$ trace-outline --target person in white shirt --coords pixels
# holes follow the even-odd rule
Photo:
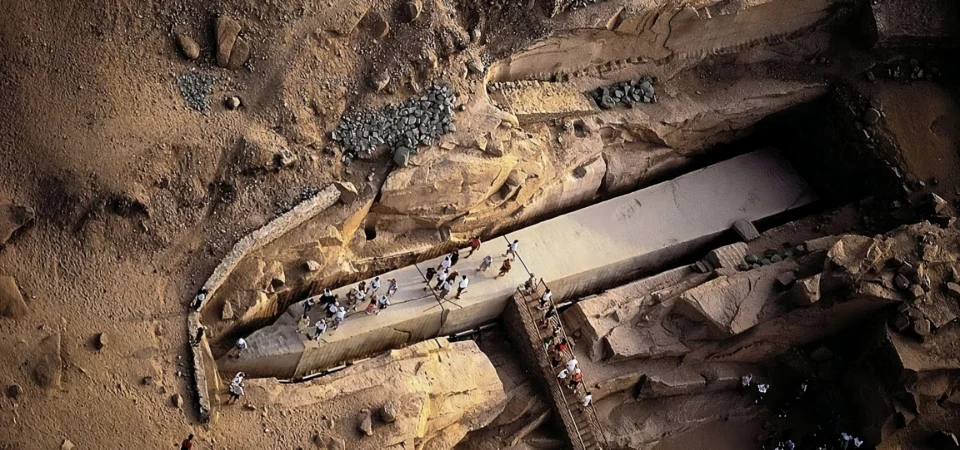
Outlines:
[[[319,340],[322,334],[326,331],[327,327],[326,323],[324,320],[320,320],[316,322],[315,327],[315,335],[312,340]]]
[[[233,403],[237,401],[240,397],[244,395],[243,388],[243,382],[245,375],[243,372],[238,372],[233,379],[229,387],[230,398],[227,403]]]
[[[239,338],[237,341],[236,346],[238,349],[238,356],[237,354],[238,358],[242,352],[248,349],[248,345],[244,338]]]
[[[517,255],[518,245],[518,240],[514,240],[512,243],[508,244],[508,246],[507,250],[502,256],[506,257],[506,256],[510,255],[512,259],[516,259]]]
[[[439,300],[443,300],[449,293],[452,289],[452,284],[448,281],[444,281],[440,287],[440,290],[438,294],[438,298]]]
[[[577,366],[578,364],[578,360],[574,358],[567,362],[565,367],[567,370],[572,372]]]
[[[591,392],[587,391],[584,396],[582,405],[584,408],[589,407],[592,403],[592,396]]]
[[[200,289],[192,302],[190,306],[195,310],[199,310],[206,297],[208,293],[208,289]]]
[[[388,281],[388,285],[387,296],[391,296],[395,295],[398,289],[398,283],[396,278],[392,278]]]
[[[462,292],[468,288],[469,282],[468,278],[466,276],[462,276],[460,283],[458,285],[458,291],[455,297],[456,299],[460,299]]]
[[[565,368],[558,373],[557,379],[558,378],[561,380],[565,380],[569,374],[569,370],[568,370]]]
[[[451,267],[452,263],[451,257],[449,254],[445,256],[441,262],[439,267],[441,272],[446,271]]]
[[[383,310],[387,308],[391,303],[386,295],[382,295],[378,300],[378,308],[376,312],[377,315]]]
[[[339,303],[335,301],[327,306],[327,311],[326,309],[327,317],[328,319],[333,317],[337,312],[339,308]]]
[[[542,295],[539,302],[539,309],[542,309],[550,302],[552,298],[552,292],[548,287]]]
[[[854,437],[853,439],[853,443],[855,448],[860,448],[864,443],[865,442],[858,437]]]
[[[848,449],[851,443],[853,437],[845,432],[841,432],[841,441],[840,445],[842,449]]]
[[[443,269],[437,272],[437,284],[435,288],[436,289],[440,289],[440,288],[444,283],[448,277],[449,273],[446,269]]]
[[[356,292],[356,301],[353,306],[352,310],[356,311],[357,307],[365,302],[366,292],[367,291],[361,290],[360,290]]]
[[[758,384],[757,386],[758,392],[758,396],[756,400],[755,399],[755,403],[758,403],[763,400],[763,399],[769,388],[769,384]]]
[[[381,286],[381,282],[379,277],[375,277],[371,282],[370,285],[371,291],[371,295],[377,294],[376,293]]]
[[[749,389],[752,383],[752,374],[748,374],[741,377],[741,390],[746,393]]]
[[[332,326],[335,331],[343,322],[345,318],[346,311],[344,307],[339,307],[336,313]]]
[[[537,283],[536,282],[535,274],[531,273],[529,278],[524,284],[524,289],[526,293],[531,294],[535,292]]]
[[[491,266],[493,261],[493,257],[489,255],[483,259],[481,264],[480,266],[477,270],[481,272],[485,271]]]

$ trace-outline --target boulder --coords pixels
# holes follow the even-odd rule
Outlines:
[[[472,55],[467,58],[466,66],[469,73],[474,74],[481,74],[484,72],[485,68],[483,63],[479,56],[475,55]]]
[[[761,236],[755,226],[749,221],[745,219],[739,219],[731,226],[741,239],[746,242],[749,242]]]
[[[35,347],[31,373],[34,380],[40,387],[48,389],[56,388],[60,387],[62,379],[61,338],[59,333],[51,335],[44,339]]]
[[[13,384],[8,386],[6,392],[7,396],[12,399],[16,399],[22,395],[23,391],[22,387],[18,384]]]
[[[745,261],[748,247],[746,243],[740,242],[723,246],[709,252],[704,259],[715,269],[725,269],[723,268],[735,269],[741,262]]]
[[[370,29],[373,38],[379,40],[385,38],[388,34],[390,30],[390,26],[385,16],[379,13],[373,13],[370,17]]]
[[[227,321],[232,320],[236,318],[232,304],[229,301],[225,301],[222,308],[221,319]]]
[[[231,70],[236,70],[243,66],[249,58],[250,52],[250,47],[248,43],[244,38],[238,37],[235,42],[228,62],[225,67]]]
[[[417,20],[420,16],[422,12],[423,5],[421,0],[409,0],[404,3],[404,19],[408,22],[413,22]]]
[[[706,319],[721,335],[732,336],[741,333],[757,324],[760,320],[760,314],[767,302],[777,297],[778,287],[778,279],[782,274],[797,269],[796,264],[789,261],[776,266],[765,266],[759,269],[719,277],[686,291],[680,296],[680,300],[697,313],[695,319]]]
[[[320,263],[316,261],[312,260],[309,260],[305,262],[305,267],[307,271],[311,272],[315,272],[321,269],[322,267]]]
[[[96,336],[94,344],[97,350],[101,350],[106,347],[109,341],[108,336],[105,332],[101,332]]]
[[[216,56],[217,64],[222,67],[227,67],[231,62],[233,51],[238,39],[239,34],[242,28],[239,22],[227,16],[220,16],[217,20],[216,25],[217,47],[217,52]]]
[[[817,302],[820,298],[820,274],[797,281],[784,297],[793,304],[797,306],[809,306]]]
[[[198,43],[191,37],[183,33],[179,33],[176,37],[177,46],[182,55],[188,59],[193,60],[198,58],[200,54],[200,48]]]
[[[359,194],[357,189],[354,184],[348,181],[344,181],[342,182],[338,181],[333,183],[339,191],[340,195],[339,199],[342,203],[347,204],[351,204],[359,199]]]
[[[373,436],[372,419],[371,412],[367,409],[363,409],[358,415],[357,419],[358,423],[357,427],[360,432],[367,436]]]
[[[70,440],[66,439],[65,438],[63,442],[61,445],[61,450],[71,450],[75,448],[75,446]]]
[[[183,404],[183,399],[181,395],[179,394],[175,394],[171,396],[171,404],[175,407],[179,409],[182,408]]]
[[[261,285],[264,289],[269,291],[271,288],[275,290],[283,286],[286,281],[285,275],[282,263],[279,261],[274,260],[267,264],[264,270],[263,277],[261,280]]]
[[[782,288],[787,289],[793,286],[796,281],[796,274],[792,271],[788,271],[790,272],[785,272],[781,274],[777,277],[777,282]]]
[[[382,406],[380,413],[381,419],[386,423],[392,423],[397,420],[398,410],[398,406],[395,400],[391,400]]]
[[[298,156],[287,148],[283,148],[278,151],[274,156],[274,163],[277,169],[287,169],[295,166],[298,161]]]
[[[501,142],[500,143],[499,139],[491,134],[489,134],[486,139],[487,143],[483,149],[484,152],[490,155],[498,157],[502,157],[504,155]]]
[[[225,102],[225,106],[229,109],[231,110],[235,110],[239,108],[242,104],[241,99],[235,96],[230,96],[232,97],[227,98]]]
[[[947,282],[946,285],[946,290],[949,295],[956,299],[960,299],[960,285],[954,282]]]
[[[22,231],[33,224],[35,220],[35,211],[32,207],[9,204],[0,205],[0,249]]]
[[[393,156],[393,160],[396,165],[401,168],[405,167],[409,164],[410,154],[410,149],[406,147],[398,147],[394,152]]]
[[[13,319],[19,319],[26,315],[28,308],[16,282],[14,278],[10,276],[0,276],[0,317],[5,317]]]

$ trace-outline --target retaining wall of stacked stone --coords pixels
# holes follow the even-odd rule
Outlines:
[[[193,340],[201,324],[200,317],[210,303],[217,290],[226,280],[243,258],[250,253],[259,249],[319,214],[336,203],[340,197],[340,190],[332,183],[312,198],[301,203],[291,210],[239,240],[213,272],[203,286],[207,291],[207,300],[198,311],[191,311],[187,318],[187,326],[188,340]],[[197,396],[197,404],[201,421],[209,422],[215,404],[210,401],[215,398],[220,385],[216,365],[205,335],[197,346],[190,346],[193,375],[193,386]]]

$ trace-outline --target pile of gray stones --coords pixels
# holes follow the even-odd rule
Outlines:
[[[599,87],[589,94],[601,109],[610,109],[620,104],[627,106],[632,108],[635,103],[657,103],[658,99],[655,90],[655,80],[649,76],[645,76],[637,80],[622,82],[609,86]]]
[[[748,254],[744,257],[744,261],[736,267],[741,271],[745,271],[776,263],[792,257],[798,257],[807,254],[807,247],[803,244],[795,246],[785,244],[783,249],[767,249],[761,254]]]
[[[177,77],[177,84],[180,95],[191,108],[203,113],[209,112],[211,105],[210,99],[213,92],[213,88],[217,81],[214,76],[193,70],[184,72]]]
[[[393,159],[399,167],[407,166],[410,155],[417,153],[419,145],[429,146],[443,134],[456,131],[453,108],[456,95],[448,85],[435,85],[428,88],[423,96],[412,98],[400,104],[392,104],[376,111],[360,112],[344,116],[338,126],[331,133],[331,139],[341,147],[345,164],[353,159],[370,157],[379,148],[387,147],[393,151]]]

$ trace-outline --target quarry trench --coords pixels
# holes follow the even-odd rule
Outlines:
[[[383,314],[367,317],[360,310],[350,315],[337,331],[329,331],[318,341],[309,340],[297,327],[304,302],[294,304],[272,324],[245,337],[250,348],[238,357],[233,352],[217,361],[221,373],[242,371],[253,377],[298,378],[393,348],[403,347],[427,339],[467,331],[498,319],[507,298],[533,273],[550,285],[557,302],[594,292],[675,265],[716,242],[739,218],[757,222],[813,203],[818,198],[784,158],[775,150],[764,150],[739,156],[654,186],[557,217],[485,242],[476,256],[462,259],[454,269],[474,279],[461,298],[440,302],[433,292],[425,289],[424,269],[440,264],[438,258],[379,275],[383,281],[396,277],[400,288]],[[497,255],[513,239],[520,241],[519,262],[504,278],[492,278],[503,259]],[[479,254],[497,256],[489,274],[476,272],[466,264],[478,264]],[[352,285],[333,290],[343,300]],[[309,324],[321,319],[323,313],[312,309]]]

